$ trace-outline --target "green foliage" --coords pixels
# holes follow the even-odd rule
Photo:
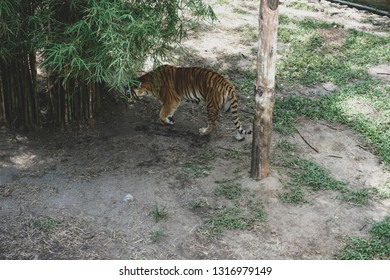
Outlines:
[[[369,231],[370,237],[368,240],[356,237],[348,237],[346,240],[347,244],[341,251],[339,258],[349,260],[368,260],[379,259],[388,260],[390,257],[390,216],[386,216],[383,220],[379,222],[374,224]]]
[[[62,72],[66,71],[66,77],[81,76],[85,79],[95,81],[103,81],[115,87],[119,87],[135,78],[138,71],[142,70],[145,60],[149,56],[155,58],[164,58],[169,50],[180,42],[185,35],[184,20],[188,14],[197,18],[216,18],[210,7],[205,5],[201,0],[179,1],[152,1],[92,0],[84,4],[69,5],[69,14],[78,13],[74,21],[52,28],[56,21],[56,17],[50,19],[50,23],[43,32],[44,51],[46,58],[45,65],[50,69]],[[52,0],[50,4],[55,5],[56,1]]]
[[[147,57],[153,58],[156,62],[169,55],[169,51],[180,43],[186,34],[185,23],[189,20],[217,19],[211,8],[200,0],[125,1],[121,0],[47,0],[43,1],[33,0],[5,0],[0,3],[0,121],[17,127],[38,125],[41,123],[40,102],[46,102],[48,109],[46,116],[51,123],[67,125],[74,120],[91,120],[94,114],[100,107],[100,100],[103,86],[121,89],[133,82],[137,74],[143,67]],[[43,94],[37,91],[36,53],[39,53],[48,77],[48,87]]]

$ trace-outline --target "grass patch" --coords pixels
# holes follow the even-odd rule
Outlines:
[[[167,218],[168,216],[168,211],[166,210],[166,206],[165,206],[161,209],[158,205],[157,203],[156,203],[153,208],[152,213],[153,218],[156,223],[157,223]]]
[[[378,191],[377,195],[379,199],[389,199],[390,197],[390,176],[387,180],[387,181],[383,187],[378,189]]]
[[[290,2],[286,4],[286,7],[290,7],[295,9],[309,11],[314,12],[318,11],[317,8],[309,4],[301,2]]]
[[[216,3],[222,5],[227,5],[231,3],[231,0],[216,0]]]
[[[340,122],[345,124],[352,128],[363,136],[365,140],[375,154],[376,154],[385,162],[388,167],[390,166],[390,101],[390,91],[382,88],[380,82],[362,82],[348,85],[343,87],[336,93],[316,99],[301,97],[293,95],[283,99],[277,99],[275,104],[274,117],[274,129],[279,132],[285,135],[291,134],[295,132],[295,121],[300,116],[305,116],[314,120],[324,120],[332,122]],[[363,96],[364,102],[361,109],[357,106],[352,106],[359,96]],[[367,110],[372,113],[367,115]]]
[[[234,148],[232,149],[225,149],[225,152],[224,157],[227,159],[235,159],[239,160],[242,159],[244,152],[236,149]]]
[[[195,155],[195,157],[198,161],[205,162],[210,162],[218,158],[219,154],[217,151],[213,150],[207,150],[209,151],[201,152]]]
[[[283,16],[279,27],[278,36],[279,41],[290,45],[288,53],[282,55],[278,62],[277,69],[277,89],[283,91],[288,84],[288,97],[283,99],[277,98],[274,111],[274,129],[284,134],[290,134],[294,132],[296,118],[303,115],[312,119],[340,122],[349,126],[362,135],[375,153],[390,167],[390,87],[368,75],[369,66],[380,64],[386,61],[390,61],[390,37],[382,37],[354,30],[346,30],[337,24],[309,19],[300,20]],[[303,97],[293,92],[296,87],[317,85],[326,82],[330,82],[337,86],[338,90],[322,97],[312,98]]]
[[[296,187],[298,186],[291,188],[287,191],[283,192],[284,193],[279,194],[279,198],[282,202],[286,203],[297,204],[302,204],[307,202],[306,198],[305,200],[305,195],[301,187]]]
[[[346,192],[342,194],[342,199],[345,201],[350,202],[354,204],[359,206],[366,205],[370,199],[372,199],[374,197],[375,193],[374,189],[361,189],[359,190],[354,191],[352,190],[346,191]]]
[[[222,196],[230,200],[238,199],[242,196],[245,191],[241,186],[239,183],[232,181],[224,183],[223,183],[218,186],[215,191],[215,194],[219,196]]]
[[[189,175],[199,178],[207,177],[213,169],[213,167],[212,162],[219,157],[219,153],[217,151],[213,150],[207,150],[209,151],[202,152],[197,154],[193,156],[191,160],[187,161],[184,165],[184,171]]]
[[[222,233],[224,229],[233,230],[247,230],[251,228],[260,222],[265,221],[266,217],[262,203],[252,201],[248,201],[246,207],[241,206],[237,205],[232,207],[225,207],[221,209],[208,221],[207,226],[209,229],[212,236],[218,235]]]
[[[239,183],[232,181],[228,181],[220,184],[216,189],[215,194],[224,198],[230,202],[228,206],[223,206],[214,212],[206,223],[206,227],[210,235],[213,236],[221,234],[225,229],[232,230],[247,230],[259,223],[266,220],[266,214],[263,206],[261,202],[257,200],[254,193],[251,193],[247,190],[243,189]]]
[[[369,239],[364,239],[356,237],[348,237],[346,240],[346,245],[341,251],[339,258],[346,260],[377,260],[379,259],[386,260],[390,259],[390,216],[386,216],[383,220],[379,222],[374,224],[371,228],[369,232],[370,236]]]
[[[233,13],[242,15],[246,15],[250,13],[249,12],[239,8],[233,8]]]
[[[192,200],[194,201],[190,201],[188,204],[191,209],[196,209],[204,207],[206,203],[204,202],[206,201],[198,200]]]
[[[58,225],[58,223],[54,218],[48,217],[38,217],[40,218],[36,218],[32,223],[32,228],[37,229],[44,232],[49,233],[53,231]]]
[[[296,147],[287,141],[280,141],[277,145],[278,155],[274,155],[273,162],[277,165],[284,167],[287,170],[288,180],[285,184],[287,189],[279,195],[280,201],[287,203],[300,204],[308,202],[305,197],[305,193],[302,187],[305,187],[312,191],[330,190],[339,192],[342,200],[358,206],[365,205],[375,196],[377,191],[373,189],[369,189],[353,190],[349,189],[347,184],[332,177],[328,170],[311,161],[299,157],[295,151]]]
[[[154,231],[153,231],[150,238],[153,243],[157,243],[161,241],[162,238],[166,236],[166,234],[164,230],[162,229],[158,229]]]
[[[301,186],[306,186],[315,191],[322,190],[331,190],[338,191],[344,193],[348,191],[345,183],[334,179],[326,169],[308,160],[297,157],[286,164],[291,168],[290,174],[291,180],[288,184],[294,187]]]
[[[209,164],[205,165],[192,162],[189,162],[184,165],[185,169],[185,171],[190,174],[197,178],[207,177],[213,169],[213,166]]]
[[[241,43],[245,44],[246,43],[252,44],[257,41],[259,32],[258,27],[258,26],[253,25],[249,24],[246,24],[242,25],[233,29],[233,32],[240,34],[241,39]]]

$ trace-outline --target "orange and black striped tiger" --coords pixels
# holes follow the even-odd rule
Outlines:
[[[131,93],[136,99],[146,94],[152,94],[163,104],[159,115],[161,123],[172,125],[174,122],[172,117],[179,104],[182,99],[198,103],[203,100],[207,105],[208,127],[198,129],[201,135],[206,135],[210,133],[215,129],[217,116],[223,105],[226,111],[230,108],[232,113],[232,118],[234,125],[237,130],[236,140],[244,140],[246,134],[250,133],[243,130],[239,120],[236,92],[234,86],[225,78],[221,75],[210,70],[198,67],[176,67],[167,65],[163,65],[150,72],[143,75],[137,79],[139,86],[132,86]]]

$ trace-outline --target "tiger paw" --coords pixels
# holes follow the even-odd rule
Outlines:
[[[201,135],[205,135],[209,134],[208,129],[206,128],[200,128],[199,131],[200,136]]]
[[[174,123],[174,121],[172,117],[169,117],[165,119],[160,119],[160,122],[164,125],[168,124],[169,125],[173,125]]]
[[[237,131],[235,138],[237,141],[243,141],[245,138],[245,134],[238,132]]]

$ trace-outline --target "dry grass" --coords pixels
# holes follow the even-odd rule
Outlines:
[[[1,221],[0,232],[0,259],[104,259],[113,258],[107,252],[106,247],[123,247],[125,242],[123,234],[109,229],[96,226],[93,222],[81,217],[72,217],[68,216],[54,217],[46,217],[29,215]]]

